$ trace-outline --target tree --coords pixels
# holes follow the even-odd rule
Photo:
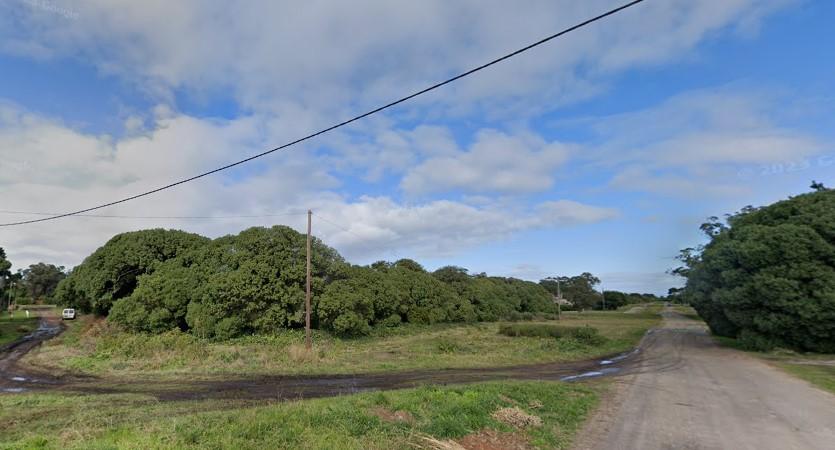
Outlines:
[[[12,274],[10,270],[12,266],[11,262],[7,259],[5,251],[1,246],[0,249],[0,304],[5,308],[0,308],[4,310],[8,303],[8,290],[10,286]]]
[[[22,272],[23,280],[26,291],[29,296],[34,301],[51,297],[60,281],[66,277],[63,266],[57,266],[41,262],[30,266]]]
[[[813,180],[810,187],[812,190],[818,192],[827,190],[823,183],[819,182]]]
[[[605,297],[605,303],[606,309],[613,310],[617,309],[623,306],[630,304],[630,297],[625,293],[617,291],[612,291],[608,290],[603,292],[603,294]]]
[[[557,295],[557,284],[558,282],[563,297],[574,305],[577,309],[591,309],[598,305],[601,301],[601,294],[594,289],[600,282],[599,278],[588,272],[585,272],[580,275],[571,277],[564,276],[547,278],[540,281],[541,285],[554,295]]]
[[[157,265],[152,273],[139,277],[137,286],[130,296],[116,300],[109,319],[133,331],[158,332],[174,328],[193,331],[197,336],[222,339],[250,333],[269,333],[285,328],[301,327],[304,323],[304,298],[306,275],[305,236],[286,226],[276,226],[271,228],[253,227],[233,236],[225,236],[184,251],[177,256]],[[336,251],[313,238],[312,267],[314,300],[318,300],[326,285],[334,280],[345,277],[345,262]],[[313,319],[316,326],[318,304],[313,304]]]
[[[73,269],[70,275],[60,283],[56,291],[55,299],[59,304],[106,316],[116,300],[132,295],[140,276],[151,273],[162,263],[177,256],[187,250],[207,244],[210,240],[199,235],[176,230],[152,229],[118,234],[84,260],[80,265]],[[67,287],[60,287],[66,283]]]
[[[686,252],[679,258],[686,264],[678,273],[686,277],[687,281],[682,295],[702,316],[715,334],[739,338],[743,344],[756,349],[766,349],[779,346],[808,351],[835,352],[835,190],[819,189],[814,192],[798,196],[758,209],[750,209],[728,216],[727,225],[715,233],[708,233],[709,242],[698,253]]]

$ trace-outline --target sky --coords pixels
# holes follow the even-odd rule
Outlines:
[[[314,211],[313,232],[357,264],[410,257],[431,269],[452,264],[478,272],[536,280],[547,276],[595,273],[605,289],[660,293],[682,282],[666,274],[679,250],[705,242],[698,225],[706,219],[809,191],[812,179],[835,186],[835,49],[835,3],[822,0],[650,0],[414,100],[302,144],[218,174],[95,213],[119,217],[75,217],[0,229],[0,243],[17,269],[40,261],[73,267],[116,233],[157,227],[181,229],[217,238],[253,226],[284,224],[304,231],[307,208]],[[408,94],[620,5],[624,0],[459,1],[246,1],[233,4],[223,1],[4,0],[0,5],[0,222],[10,222],[89,207],[155,188],[275,147]]]

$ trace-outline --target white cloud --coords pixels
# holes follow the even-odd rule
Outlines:
[[[338,225],[316,221],[316,232],[351,258],[389,257],[392,250],[418,256],[450,255],[490,241],[500,240],[522,231],[597,222],[615,217],[616,211],[565,200],[545,202],[532,207],[509,207],[501,202],[484,202],[479,206],[445,200],[406,205],[386,196],[367,196],[352,201],[334,190],[341,185],[317,160],[318,156],[304,152],[277,153],[266,164],[201,179],[155,195],[99,211],[104,214],[130,216],[218,216],[292,214],[286,216],[205,221],[180,219],[110,219],[75,217],[24,226],[0,229],[0,242],[18,268],[42,260],[72,267],[115,233],[153,227],[180,228],[210,236],[234,233],[248,226],[284,223],[303,230],[305,209],[310,208]],[[183,115],[159,114],[153,126],[140,135],[117,139],[80,133],[55,120],[45,118],[5,105],[0,110],[0,159],[6,163],[0,177],[4,195],[3,210],[46,212],[65,212],[134,194],[215,166],[271,137],[264,134],[265,124],[251,117],[225,121],[198,119]],[[439,136],[438,142],[448,145],[444,130],[423,128],[407,134]],[[0,213],[3,222],[34,216]],[[419,152],[437,153],[437,147]]]
[[[530,209],[516,209],[496,208],[488,206],[478,207],[448,200],[442,200],[416,205],[399,204],[387,197],[363,197],[355,202],[344,202],[334,199],[320,203],[316,209],[326,222],[317,224],[318,229],[331,229],[330,242],[348,255],[361,258],[369,255],[390,254],[394,252],[414,252],[414,256],[447,256],[484,243],[505,239],[516,233],[528,230],[550,228],[593,223],[614,218],[618,215],[616,210],[592,206],[566,200],[545,202]]]
[[[468,192],[493,193],[520,193],[545,191],[553,186],[555,169],[564,163],[568,154],[567,146],[556,142],[549,143],[538,137],[526,133],[515,136],[493,130],[483,130],[478,133],[472,146],[466,151],[460,151],[452,155],[428,159],[407,173],[401,183],[402,190],[410,194],[423,194],[435,192],[443,192],[451,189]]]
[[[801,129],[783,125],[781,114],[787,103],[782,96],[729,87],[719,89],[689,92],[671,98],[654,107],[607,117],[589,119],[590,127],[597,132],[600,144],[584,153],[596,168],[610,168],[616,171],[609,184],[614,187],[667,194],[733,196],[749,193],[752,186],[737,177],[740,168],[797,160],[817,154],[827,147],[819,138]]]
[[[0,20],[0,51],[41,58],[71,56],[90,61],[104,72],[127,78],[160,98],[170,98],[171,89],[184,89],[197,96],[228,92],[247,107],[278,112],[297,104],[330,115],[392,99],[405,92],[478,64],[621,4],[613,0],[508,2],[470,0],[453,3],[435,0],[408,3],[367,0],[340,2],[318,0],[303,2],[243,2],[230,11],[229,2],[201,0],[122,2],[105,0],[79,0],[72,2],[73,20],[32,7],[25,2],[5,2]],[[626,68],[680,59],[704,39],[726,29],[753,29],[770,13],[793,2],[784,0],[678,0],[646,3],[521,56],[422,101],[441,106],[450,113],[464,112],[475,106],[492,106],[491,113],[547,108],[599,92],[607,74]]]

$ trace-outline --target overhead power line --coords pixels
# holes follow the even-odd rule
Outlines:
[[[71,212],[35,219],[0,224],[0,227],[7,227],[42,222],[85,213],[130,201],[175,187],[234,167],[311,139],[385,110],[485,69],[532,49],[573,31],[579,29],[643,2],[645,0],[635,0],[572,26],[519,49],[481,65],[391,102],[354,117],[274,148],[200,174],[187,178],[147,191],[117,200],[91,207]]]
[[[128,219],[166,219],[199,220],[262,218],[296,216],[305,215],[307,212],[290,212],[286,213],[265,214],[251,215],[219,215],[197,216],[150,216],[128,215],[94,214],[71,214],[72,217],[101,218]],[[16,214],[23,215],[46,216],[52,217],[61,214],[58,213],[0,210],[0,214]]]

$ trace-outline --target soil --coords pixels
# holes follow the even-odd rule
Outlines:
[[[487,429],[465,436],[457,441],[462,447],[468,450],[526,450],[534,448],[530,445],[525,437],[518,433],[503,433],[488,429]]]

